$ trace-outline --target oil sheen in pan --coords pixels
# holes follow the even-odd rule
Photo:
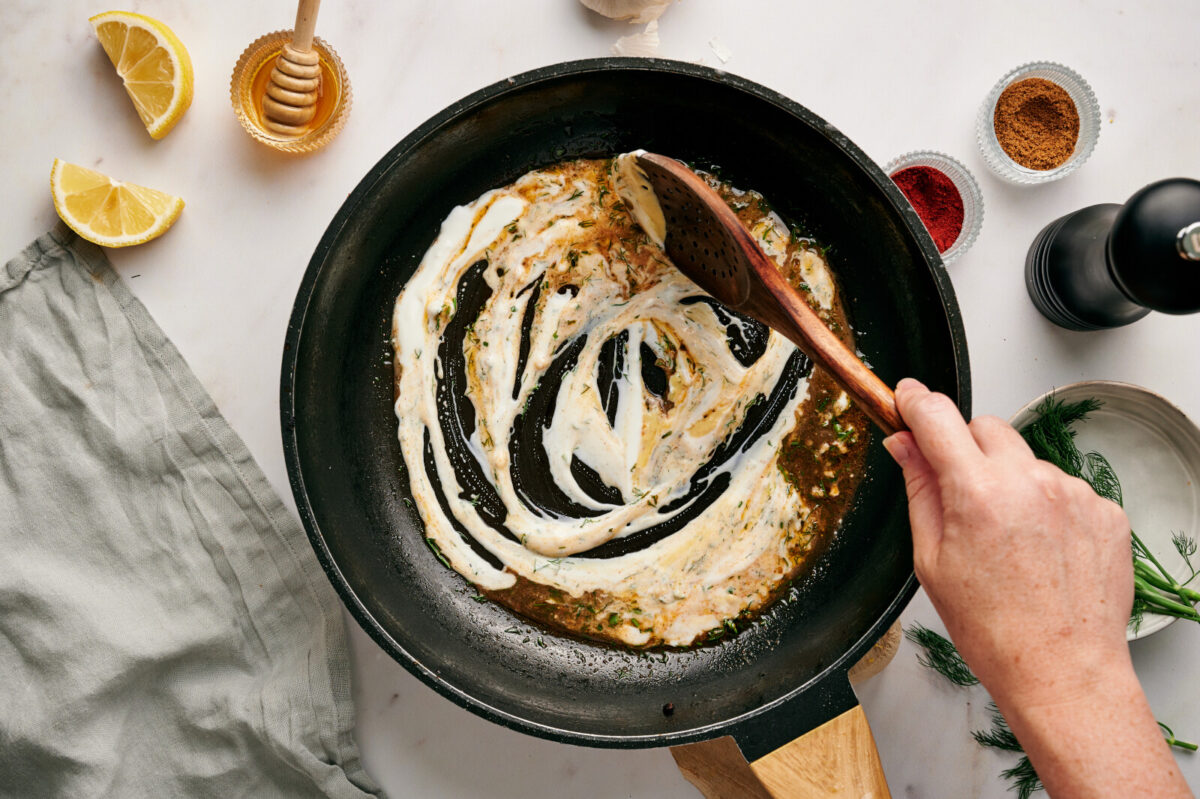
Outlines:
[[[530,598],[553,611],[538,615],[570,630],[631,645],[686,645],[741,615],[759,610],[799,568],[811,544],[813,500],[794,487],[779,466],[781,442],[794,430],[809,392],[810,363],[790,342],[715,302],[679,273],[629,214],[638,202],[628,159],[575,161],[531,173],[452,212],[396,304],[392,330],[397,362],[399,437],[428,541],[451,566],[492,596],[528,610]],[[818,307],[828,311],[836,304],[832,278],[816,249],[795,246],[782,219],[764,210],[749,222],[768,255],[804,279]]]

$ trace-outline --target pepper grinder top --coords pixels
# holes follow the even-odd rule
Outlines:
[[[1115,281],[1124,292],[1141,305],[1166,313],[1185,314],[1200,311],[1200,181],[1183,178],[1174,178],[1153,183],[1134,194],[1117,215],[1108,243],[1110,265]]]
[[[1177,246],[1181,256],[1189,260],[1200,261],[1200,222],[1196,222],[1181,230],[1177,240]]]
[[[1108,204],[1089,206],[1052,222],[1035,239],[1026,258],[1026,282],[1032,300],[1041,312],[1054,323],[1072,330],[1097,330],[1129,324],[1154,310],[1171,314],[1186,314],[1200,311],[1200,180],[1173,178],[1152,183],[1134,194],[1124,205]]]

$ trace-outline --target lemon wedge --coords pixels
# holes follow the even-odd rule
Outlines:
[[[133,12],[111,11],[91,17],[90,21],[102,46],[121,77],[138,113],[152,138],[157,140],[165,136],[179,120],[190,105],[193,95],[193,69],[188,52],[176,35],[160,21]]]
[[[84,239],[106,247],[124,247],[143,243],[158,237],[172,225],[184,207],[184,200],[159,191],[115,180],[101,173],[56,159],[51,172],[51,187],[55,208],[61,218]]]

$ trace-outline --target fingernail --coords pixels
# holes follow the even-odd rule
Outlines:
[[[897,464],[902,466],[909,458],[911,454],[909,447],[898,437],[893,435],[883,440],[883,444],[885,448]]]

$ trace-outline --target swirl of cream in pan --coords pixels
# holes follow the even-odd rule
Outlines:
[[[412,493],[430,541],[455,570],[485,590],[503,591],[522,577],[576,597],[599,591],[612,598],[606,634],[635,646],[652,641],[685,646],[731,617],[760,607],[796,565],[794,538],[811,510],[778,468],[778,450],[807,394],[807,378],[799,375],[800,356],[786,339],[770,331],[758,357],[748,364],[736,358],[729,340],[744,322],[699,299],[707,296],[671,265],[661,248],[661,213],[645,190],[629,155],[610,161],[582,161],[533,172],[452,211],[394,306],[393,337],[398,375],[396,415]],[[777,215],[766,214],[755,224],[756,237],[776,262],[795,257],[820,306],[830,308],[834,284],[821,257],[809,250],[787,254],[787,229]],[[523,445],[514,431],[538,424],[545,472],[522,476],[511,461]],[[588,553],[632,536],[665,530],[647,545],[601,558]],[[655,394],[644,382],[642,357],[648,353],[664,370],[666,387]],[[573,468],[581,463],[608,489],[601,495],[582,484]],[[551,509],[533,496],[549,490],[574,512]],[[731,437],[755,418],[759,429],[733,450]],[[454,386],[472,419],[454,421]],[[600,379],[615,348],[624,362],[607,367],[608,385]],[[525,419],[532,406],[547,410],[545,419]],[[773,417],[754,408],[766,400]],[[631,211],[650,236],[629,221]]]

